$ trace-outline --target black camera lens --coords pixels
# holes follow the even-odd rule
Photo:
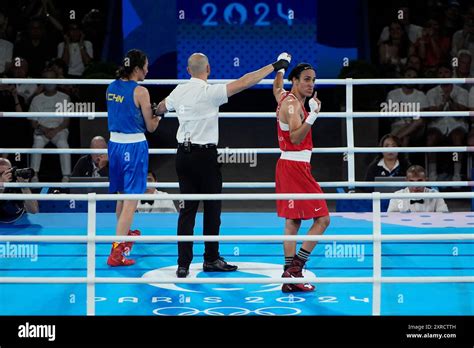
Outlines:
[[[14,182],[18,176],[19,177],[25,179],[30,179],[34,177],[35,173],[34,169],[30,168],[24,168],[18,169],[15,167],[13,167],[12,170],[12,178]]]

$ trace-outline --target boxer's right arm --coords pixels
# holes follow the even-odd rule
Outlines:
[[[281,98],[281,94],[285,92],[284,88],[282,87],[284,86],[283,82],[284,72],[277,72],[273,84],[273,93],[277,103],[279,103]]]
[[[281,68],[283,69],[278,70],[275,76],[275,77],[273,85],[273,93],[277,103],[279,103],[281,98],[282,93],[286,92],[284,88],[284,82],[285,68]],[[287,60],[289,64],[291,61],[291,55],[287,53],[283,53],[278,56],[277,60],[278,62],[281,58]]]

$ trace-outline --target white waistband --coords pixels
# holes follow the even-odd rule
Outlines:
[[[111,132],[110,135],[110,141],[118,143],[134,143],[139,142],[146,141],[146,136],[142,133],[137,133],[129,134],[123,133]]]
[[[281,122],[283,121],[278,120],[279,124],[280,127],[282,131],[289,131],[289,125],[285,123]]]
[[[280,159],[288,160],[304,162],[310,163],[311,159],[311,154],[313,153],[309,150],[303,150],[299,151],[282,151]]]

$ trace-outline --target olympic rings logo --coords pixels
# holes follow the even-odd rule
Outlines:
[[[301,309],[290,307],[268,307],[258,308],[254,310],[251,310],[247,308],[235,307],[214,307],[201,310],[190,307],[161,307],[153,310],[153,314],[161,316],[193,316],[203,314],[201,315],[216,316],[243,316],[247,315],[274,316],[293,316],[301,314]]]

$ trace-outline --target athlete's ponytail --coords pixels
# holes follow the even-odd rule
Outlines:
[[[142,51],[137,49],[133,49],[128,51],[121,64],[119,68],[116,72],[116,77],[117,79],[121,78],[128,79],[133,72],[136,66],[142,70],[145,65],[147,58],[146,54]]]

